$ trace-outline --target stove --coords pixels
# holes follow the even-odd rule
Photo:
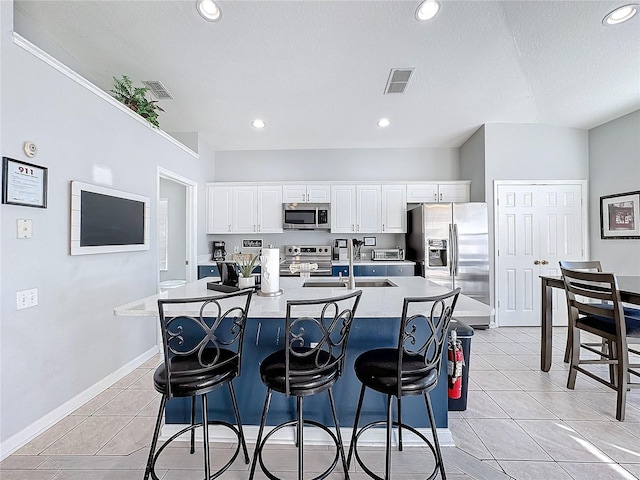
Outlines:
[[[312,245],[302,246],[290,245],[284,247],[284,252],[285,256],[283,262],[280,266],[280,276],[296,276],[299,274],[292,274],[289,266],[293,264],[314,263],[318,265],[317,269],[310,272],[311,276],[332,276],[332,247],[324,245]]]

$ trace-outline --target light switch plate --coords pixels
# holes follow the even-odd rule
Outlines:
[[[32,238],[32,219],[17,219],[17,238],[22,239]]]

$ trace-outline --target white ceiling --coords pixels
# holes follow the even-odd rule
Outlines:
[[[413,16],[419,1],[220,1],[224,17],[217,23],[206,22],[196,13],[195,0],[161,1],[100,1],[96,0],[48,1],[16,0],[16,30],[105,90],[112,88],[112,76],[129,75],[137,85],[143,80],[160,80],[176,99],[159,102],[166,111],[159,116],[161,128],[169,132],[196,132],[215,150],[419,147],[458,147],[483,123],[534,123],[588,129],[640,108],[640,15],[623,25],[604,27],[601,22],[606,13],[629,1],[443,1],[439,14],[430,22],[418,23]],[[404,95],[382,95],[391,68],[415,67],[415,71]],[[249,123],[258,116],[268,124],[264,130],[255,130]],[[383,130],[375,125],[380,117],[389,117],[391,126]]]

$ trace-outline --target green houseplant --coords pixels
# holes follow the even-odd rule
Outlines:
[[[251,287],[255,285],[255,278],[252,274],[254,270],[257,266],[256,263],[260,255],[251,256],[253,255],[249,254],[247,255],[241,255],[236,261],[238,265],[240,275],[238,284],[239,288],[246,288]]]
[[[154,126],[159,127],[158,116],[158,112],[164,112],[164,110],[159,106],[155,100],[149,100],[146,95],[149,90],[147,87],[134,87],[131,80],[128,76],[124,75],[119,79],[113,76],[114,84],[114,88],[110,91],[115,99],[119,101],[144,118]]]

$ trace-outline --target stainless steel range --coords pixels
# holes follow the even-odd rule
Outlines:
[[[290,272],[290,266],[293,264],[317,264],[317,269],[310,272],[311,276],[332,276],[332,250],[331,246],[324,245],[308,246],[302,246],[291,245],[283,247],[285,256],[283,262],[280,266],[280,276],[298,276]]]

